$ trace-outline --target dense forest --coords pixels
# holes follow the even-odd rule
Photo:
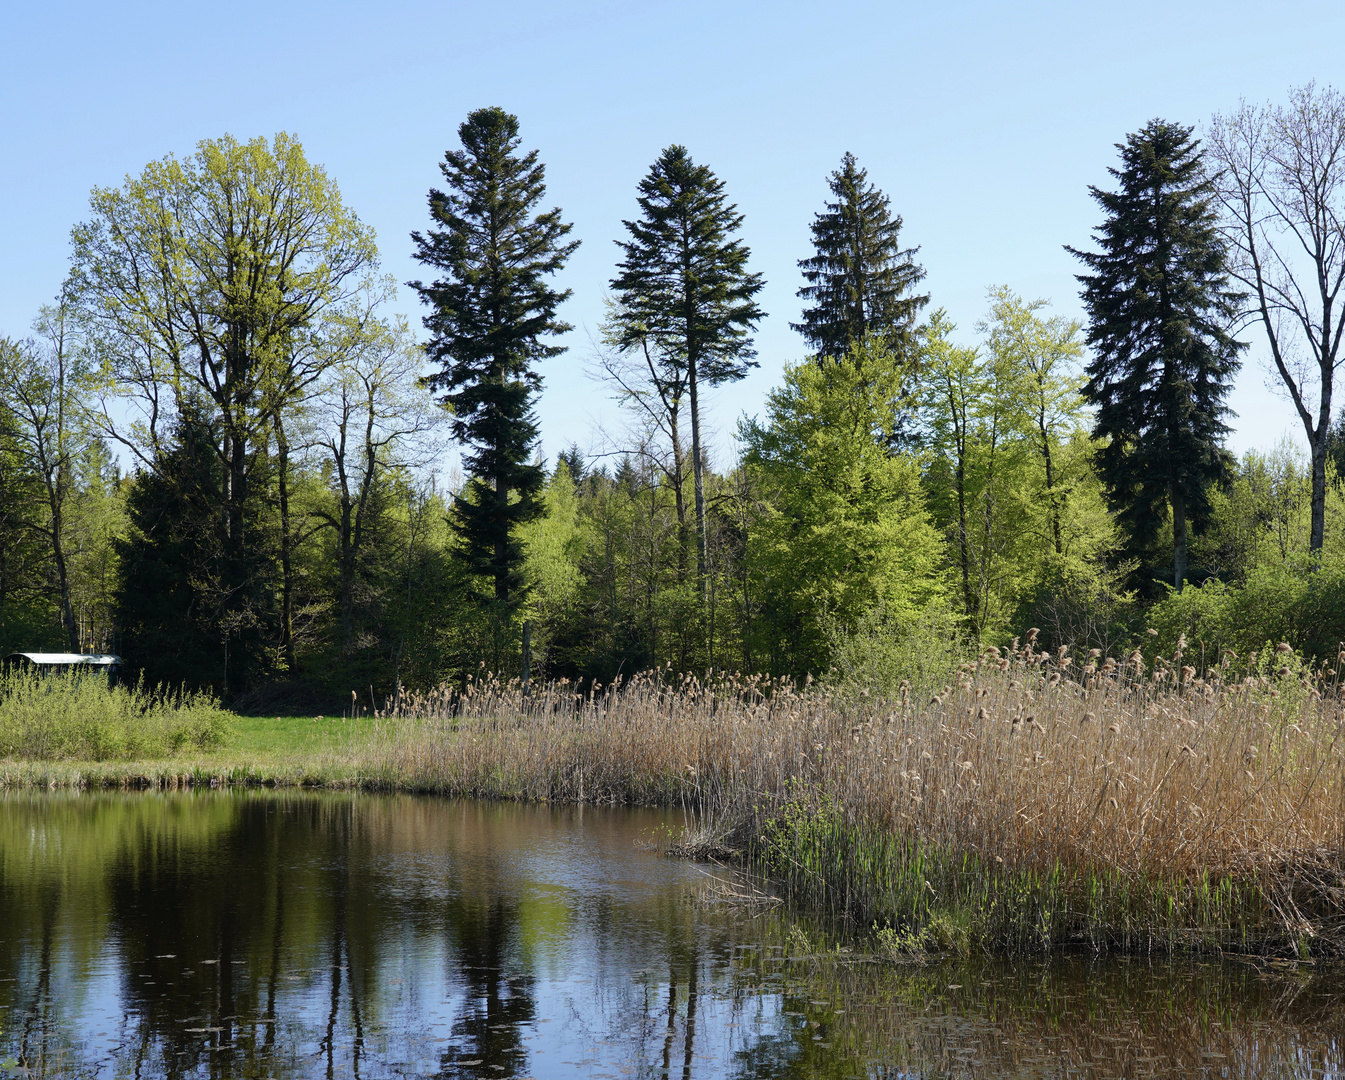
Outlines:
[[[211,688],[242,709],[339,708],[341,703],[500,672],[533,678],[607,682],[641,671],[762,673],[883,688],[940,675],[973,645],[1002,644],[1032,626],[1048,648],[1173,650],[1213,660],[1283,640],[1333,662],[1345,634],[1345,425],[1333,418],[1332,388],[1345,319],[1345,100],[1311,85],[1275,105],[1213,118],[1201,131],[1157,119],[1119,144],[1112,186],[1093,189],[1100,221],[1092,238],[1074,237],[1086,323],[1001,283],[987,289],[983,319],[959,328],[922,287],[926,275],[887,196],[848,153],[831,176],[800,271],[800,348],[758,416],[738,422],[735,456],[718,462],[704,446],[703,392],[753,368],[762,274],[752,268],[747,225],[717,175],[680,145],[665,149],[638,185],[608,286],[607,318],[593,356],[560,358],[564,293],[550,283],[578,243],[559,208],[549,210],[538,151],[522,152],[518,119],[497,108],[472,112],[441,164],[445,189],[429,192],[429,226],[410,240],[429,280],[408,283],[423,303],[425,335],[389,311],[396,284],[381,276],[372,235],[294,138],[205,140],[192,158],[159,160],[120,187],[93,190],[88,219],[73,230],[70,276],[26,334],[0,339],[0,649],[116,651],[149,680]],[[591,460],[577,446],[545,462],[533,413],[543,362],[588,364],[629,418]],[[1301,416],[1308,452],[1287,444],[1233,458],[1226,450],[1228,390],[1250,341],[1268,345],[1275,377]],[[442,472],[449,447],[462,450],[463,476]]]

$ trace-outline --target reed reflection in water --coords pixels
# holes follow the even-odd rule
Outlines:
[[[1150,964],[1069,959],[1049,964],[879,964],[857,953],[817,958],[807,929],[782,915],[693,900],[708,880],[698,868],[662,858],[649,842],[679,819],[648,811],[545,808],[413,798],[253,791],[156,794],[20,794],[0,798],[0,1075],[190,1077],[691,1077],[1036,1076],[1336,1076],[1345,1032],[1338,974],[1260,961]]]

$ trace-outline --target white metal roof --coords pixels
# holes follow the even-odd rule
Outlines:
[[[21,657],[40,665],[69,665],[114,666],[122,663],[121,657],[111,654],[40,653],[36,652],[17,652],[6,655],[5,660],[17,659]]]

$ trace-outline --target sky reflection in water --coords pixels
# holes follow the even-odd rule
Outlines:
[[[681,818],[645,811],[546,808],[401,797],[256,792],[12,796],[0,799],[0,1075],[191,1077],[630,1077],[1161,1076],[1339,1076],[1345,974],[1262,962],[1113,962],[878,964],[853,955],[839,961],[810,958],[786,918],[692,900],[708,883],[701,869],[660,857],[649,843]]]

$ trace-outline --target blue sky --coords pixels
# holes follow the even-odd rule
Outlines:
[[[86,216],[89,188],[114,184],[165,154],[187,155],[201,138],[294,132],[339,183],[346,201],[377,230],[384,268],[402,281],[423,275],[410,256],[409,232],[427,225],[425,196],[470,109],[497,104],[519,115],[525,148],[538,148],[548,170],[549,202],[562,207],[583,244],[561,278],[575,293],[564,314],[575,326],[568,354],[547,363],[539,413],[548,457],[570,443],[601,450],[598,426],[619,432],[622,418],[585,369],[625,218],[635,215],[634,186],[664,146],[679,141],[720,175],[743,214],[753,268],[765,274],[758,372],[713,397],[712,420],[722,461],[739,414],[759,412],[784,363],[800,358],[803,343],[787,326],[799,313],[797,260],[810,253],[808,224],[826,196],[825,176],[850,149],[904,218],[903,239],[920,247],[929,290],[972,341],[988,285],[1001,283],[1078,315],[1076,264],[1061,245],[1086,246],[1099,216],[1086,187],[1107,184],[1117,142],[1155,116],[1196,125],[1245,99],[1282,100],[1288,87],[1310,80],[1345,86],[1345,3],[859,3],[461,3],[306,4],[244,0],[229,4],[7,4],[0,21],[0,334],[20,335],[65,275],[69,228]],[[1254,342],[1234,393],[1236,450],[1303,436],[1287,402],[1270,390],[1260,340]],[[397,308],[419,321],[417,298],[404,288]]]

